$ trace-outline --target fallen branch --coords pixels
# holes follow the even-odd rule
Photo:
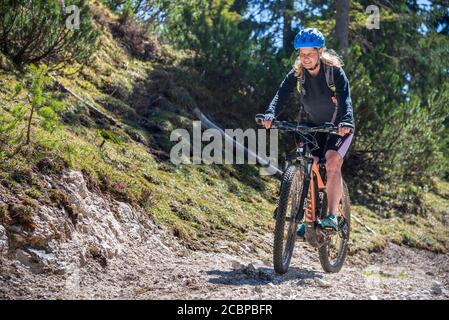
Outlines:
[[[101,117],[105,119],[111,123],[111,124],[121,128],[121,126],[118,121],[113,118],[113,117],[108,115],[101,111],[97,108],[91,103],[83,99],[70,89],[65,86],[60,82],[52,75],[49,75],[57,84],[60,88],[67,92],[82,102],[88,107],[90,112],[99,117]]]
[[[352,218],[367,230],[372,233],[375,234],[377,234],[374,230],[369,227],[364,223],[363,222],[360,218],[358,218],[355,214],[351,213],[351,218]]]

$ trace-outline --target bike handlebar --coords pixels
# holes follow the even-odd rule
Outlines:
[[[322,125],[318,126],[298,125],[290,122],[284,121],[272,120],[271,128],[275,128],[283,130],[298,132],[305,133],[322,132],[329,133],[338,133],[338,128],[333,123],[327,122]],[[265,118],[265,114],[256,114],[255,120],[257,124],[262,125]]]

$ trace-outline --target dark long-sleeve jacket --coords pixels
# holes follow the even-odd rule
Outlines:
[[[326,80],[323,66],[321,66],[318,76],[313,77],[305,70],[305,83],[301,85],[305,88],[305,94],[301,95],[301,102],[312,123],[318,125],[327,122],[331,122],[335,109],[335,105],[332,100],[333,93],[328,86]],[[344,71],[341,67],[333,67],[334,81],[336,88],[336,96],[338,103],[337,114],[334,123],[336,125],[343,124],[354,129],[355,125],[349,83]],[[292,69],[283,80],[277,92],[265,113],[271,113],[276,117],[281,113],[289,99],[291,94],[296,91],[298,78],[294,75],[294,69]]]

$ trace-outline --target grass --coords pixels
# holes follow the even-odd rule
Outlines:
[[[272,199],[265,190],[250,186],[258,180],[250,176],[255,170],[228,166],[184,165],[174,166],[168,162],[161,162],[148,152],[148,146],[136,142],[121,128],[111,128],[86,127],[77,123],[68,123],[51,133],[34,126],[33,131],[34,151],[29,154],[21,154],[2,163],[2,171],[11,171],[8,181],[18,185],[17,190],[23,185],[29,185],[27,193],[34,198],[49,201],[60,207],[67,207],[64,194],[57,190],[48,193],[45,198],[31,182],[32,176],[30,168],[39,164],[46,155],[54,159],[61,159],[69,168],[82,171],[90,178],[93,185],[116,200],[126,201],[141,206],[157,221],[169,227],[174,234],[191,244],[215,237],[226,235],[229,239],[242,240],[249,230],[259,229],[270,230],[271,224],[270,213],[274,209],[272,204],[265,199]],[[137,125],[132,129],[149,139],[150,146],[162,149],[169,150],[171,141],[159,137],[167,137],[170,131],[179,126],[188,128],[192,121],[184,115],[162,110],[155,113],[148,121],[160,126],[162,131],[152,135]],[[88,85],[77,80],[83,75],[74,75],[64,83],[89,101],[93,101],[99,95],[94,83]],[[71,96],[66,96],[64,101],[69,109],[74,108],[76,103]],[[12,76],[7,94],[11,94],[16,82]],[[53,174],[51,168],[45,167],[45,174]],[[7,114],[4,105],[0,112]],[[19,161],[23,166],[14,169]]]
[[[352,205],[352,212],[358,216],[363,222],[366,225],[373,230],[376,234],[367,231],[366,228],[353,220],[352,229],[353,252],[376,252],[381,250],[390,242],[433,251],[443,253],[449,252],[449,212],[447,211],[449,207],[449,197],[447,197],[449,187],[449,183],[442,180],[436,179],[435,183],[438,189],[422,193],[426,211],[426,216],[410,214],[403,216],[398,216],[396,212],[375,212],[363,206]],[[382,216],[387,216],[391,218],[382,218]]]
[[[364,272],[362,272],[362,274],[368,277],[373,277],[381,279],[387,278],[386,277],[380,274],[375,273],[366,271]]]

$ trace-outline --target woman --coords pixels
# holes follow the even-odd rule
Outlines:
[[[292,70],[287,75],[281,84],[276,94],[265,113],[264,125],[267,129],[271,127],[272,120],[277,117],[284,107],[291,93],[297,89],[300,95],[300,99],[312,125],[320,125],[326,122],[333,122],[338,128],[338,134],[321,134],[317,133],[316,137],[318,142],[319,149],[312,152],[313,156],[320,157],[324,156],[326,160],[327,182],[328,214],[322,221],[322,227],[337,230],[337,219],[335,214],[342,195],[342,180],[341,169],[345,155],[351,143],[355,127],[348,80],[342,68],[343,62],[334,52],[325,49],[325,39],[322,33],[316,28],[308,28],[299,32],[295,37],[294,46],[299,55]],[[298,229],[298,236],[304,237],[305,231],[305,225],[301,224]],[[327,135],[329,137],[326,145]]]

